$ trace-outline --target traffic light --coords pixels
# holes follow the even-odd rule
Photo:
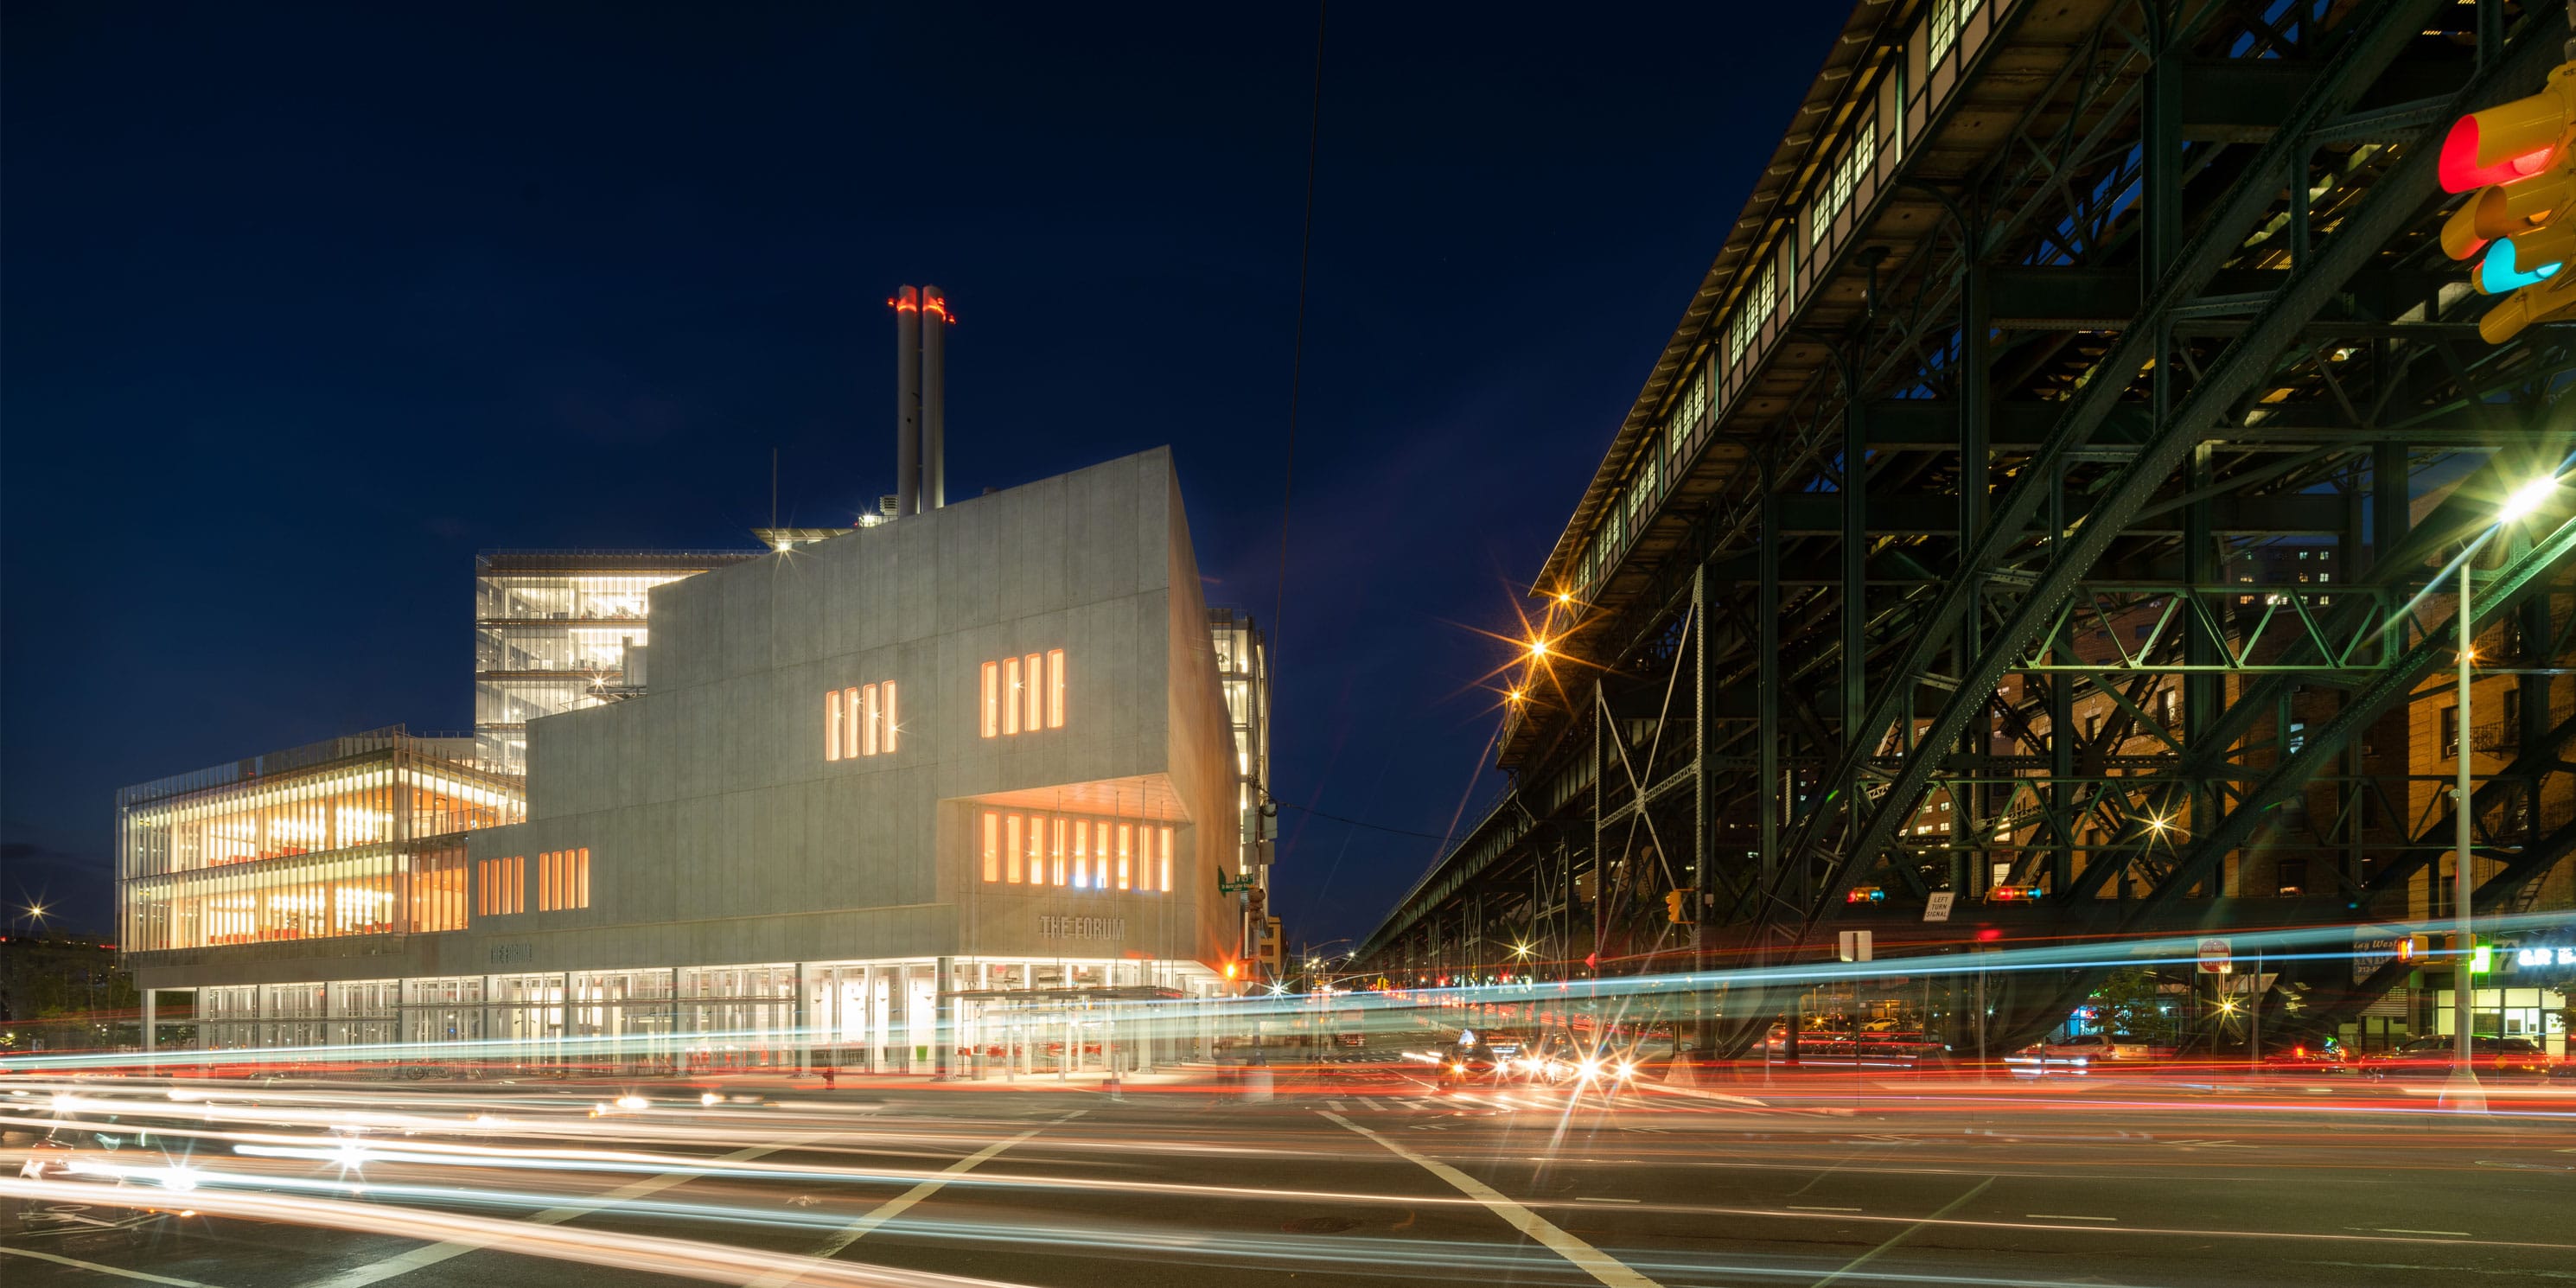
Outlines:
[[[1668,919],[1672,924],[1681,925],[1694,924],[1693,906],[1697,890],[1688,888],[1669,891],[1665,897],[1668,908]]]
[[[2455,260],[2481,257],[2470,281],[2481,294],[2506,296],[2480,320],[2480,335],[2491,344],[2504,344],[2530,324],[2576,314],[2576,274],[2563,271],[2576,250],[2576,142],[2576,62],[2554,68],[2542,93],[2458,118],[2445,136],[2438,162],[2439,182],[2447,192],[2476,194],[2447,220],[2440,235],[2444,251]]]

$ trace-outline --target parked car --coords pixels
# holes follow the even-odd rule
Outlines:
[[[2479,1076],[2513,1079],[2548,1077],[2555,1071],[2555,1063],[2538,1043],[2528,1038],[2474,1035],[2471,1040],[2471,1067]],[[2429,1035],[2413,1039],[2393,1050],[2362,1059],[2358,1071],[2369,1077],[2445,1077],[2451,1072],[2456,1054],[2456,1038],[2448,1035]]]

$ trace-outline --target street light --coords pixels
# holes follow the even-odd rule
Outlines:
[[[2474,658],[2472,569],[2475,545],[2460,558],[2454,760],[2455,874],[2454,1066],[2445,1088],[2443,1101],[2464,1111],[2482,1113],[2485,1107],[2472,1062],[2473,989],[2472,864],[2472,798],[2470,754],[2472,738],[2472,665]],[[2558,481],[2551,475],[2528,481],[2509,494],[2497,512],[2497,529],[2528,516],[2553,495]]]

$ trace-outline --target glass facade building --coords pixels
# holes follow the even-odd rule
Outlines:
[[[1239,856],[1236,876],[1250,879],[1259,897],[1249,902],[1242,942],[1244,955],[1279,969],[1277,925],[1267,912],[1270,868],[1277,825],[1267,794],[1271,694],[1265,641],[1252,616],[1229,607],[1211,607],[1208,612],[1211,637],[1234,745]]]
[[[475,584],[476,669],[474,718],[478,756],[501,773],[525,773],[527,720],[628,697],[643,688],[643,651],[650,646],[647,617],[651,588],[768,553],[748,549],[731,551],[493,551],[477,556]]]
[[[395,726],[221,765],[119,790],[116,802],[121,943],[129,953],[463,929],[467,911],[465,833],[524,820],[520,780],[476,767],[474,739],[458,736],[414,736]]]

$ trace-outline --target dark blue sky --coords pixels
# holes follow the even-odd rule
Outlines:
[[[1842,22],[1841,6],[1338,7],[1327,43],[1304,383],[1284,620],[1271,622],[1314,26],[1311,7],[1192,5],[1157,11],[1040,6],[173,6],[19,1],[0,17],[0,856],[0,897],[51,896],[79,926],[109,924],[112,793],[120,785],[379,724],[453,730],[470,724],[471,555],[484,547],[735,546],[767,515],[770,448],[782,453],[782,519],[839,523],[891,484],[889,291],[903,281],[941,284],[961,315],[950,359],[951,493],[1015,484],[1163,442],[1175,447],[1210,599],[1247,607],[1280,633],[1276,792],[1318,810],[1436,834],[1489,793],[1491,641],[1555,536]],[[1434,858],[1435,844],[1287,812],[1278,904],[1301,941],[1363,934]]]

